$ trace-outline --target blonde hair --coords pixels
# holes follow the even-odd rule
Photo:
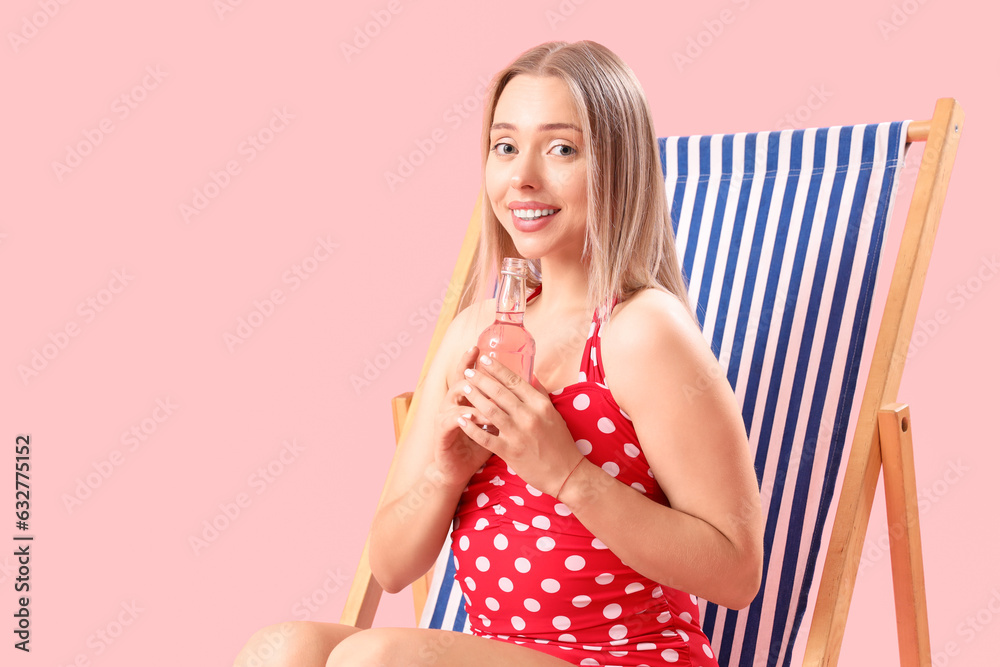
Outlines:
[[[581,121],[588,162],[588,213],[583,257],[589,257],[588,298],[591,309],[601,308],[604,322],[610,315],[610,302],[615,298],[622,302],[638,291],[649,287],[663,289],[679,297],[696,323],[687,295],[687,287],[678,258],[665,193],[657,137],[644,91],[630,68],[608,48],[591,41],[549,42],[526,51],[495,76],[485,99],[482,138],[482,159],[483,173],[490,150],[490,131],[497,103],[506,85],[517,75],[554,76],[567,83]],[[482,292],[492,284],[504,256],[521,257],[487,200],[484,184],[482,191],[482,226],[470,288],[462,301],[486,297]],[[532,289],[542,281],[539,260],[529,260],[534,271],[528,282]]]

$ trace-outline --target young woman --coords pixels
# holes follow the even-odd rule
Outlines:
[[[478,364],[477,335],[494,320],[495,302],[481,299],[461,312],[452,323],[425,380],[409,434],[399,446],[382,505],[371,528],[370,563],[375,577],[388,592],[399,592],[431,567],[450,528],[473,635],[425,629],[380,628],[361,631],[336,624],[299,623],[268,627],[250,639],[236,665],[456,665],[717,665],[699,622],[697,596],[734,609],[746,606],[758,592],[762,566],[762,529],[759,497],[742,419],[732,391],[689,308],[666,206],[655,135],[645,95],[628,66],[599,43],[546,43],[523,54],[494,79],[484,113],[484,215],[477,284],[482,287],[505,255],[530,259],[537,272],[523,322],[537,343],[533,382],[527,383],[497,362]],[[420,487],[418,511],[398,511],[411,506]],[[262,651],[269,637],[279,650]]]

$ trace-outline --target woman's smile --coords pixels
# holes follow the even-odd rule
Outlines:
[[[533,201],[513,202],[508,205],[512,216],[511,221],[517,231],[527,233],[538,231],[545,227],[561,209],[545,204]]]

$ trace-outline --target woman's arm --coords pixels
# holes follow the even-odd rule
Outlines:
[[[559,497],[576,517],[630,567],[651,579],[736,610],[750,603],[759,589],[762,569],[762,521],[759,494],[744,426],[735,396],[717,360],[676,296],[657,290],[644,290],[622,306],[602,333],[602,351],[607,385],[623,410],[633,421],[641,447],[671,507],[664,507],[611,477],[588,460],[572,473]]]
[[[398,444],[381,504],[371,526],[369,557],[372,573],[383,589],[391,593],[399,592],[431,568],[442,547],[460,497],[469,479],[459,480],[440,469],[440,459],[435,457],[435,438],[438,433],[442,410],[448,408],[446,402],[457,393],[449,388],[461,375],[460,365],[469,345],[475,342],[483,316],[489,309],[489,303],[472,305],[460,313],[450,325],[421,386],[417,401],[409,408],[415,411],[410,430]],[[446,426],[462,435],[451,417]],[[477,460],[469,464],[477,468],[480,464]],[[475,357],[469,356],[466,360],[471,365]],[[490,453],[482,452],[484,460]]]

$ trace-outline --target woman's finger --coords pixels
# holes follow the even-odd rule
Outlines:
[[[496,427],[490,425],[480,426],[474,423],[464,415],[459,415],[456,420],[459,426],[471,440],[489,451],[493,451],[493,446],[497,433]]]
[[[474,346],[463,354],[457,367],[451,377],[450,387],[459,389],[456,401],[458,405],[466,406],[470,405],[467,398],[459,391],[465,379],[463,372],[474,367],[478,353],[478,347]]]
[[[461,418],[469,422],[478,427],[483,427],[488,425],[488,420],[484,417],[480,411],[473,406],[468,405],[456,406],[454,410],[450,411],[447,419],[454,421]]]
[[[479,358],[479,363],[478,370],[484,370],[491,377],[512,393],[522,400],[527,399],[531,393],[530,389],[531,383],[526,381],[513,370],[506,366],[496,359],[492,359],[484,355]]]
[[[498,429],[477,409],[469,403],[465,405],[460,405],[450,412],[447,418],[454,422],[459,418],[461,418],[471,423],[476,427],[481,429],[493,435],[498,434]]]
[[[496,381],[479,372],[466,371],[466,381],[462,386],[462,391],[472,406],[476,408],[478,412],[486,422],[495,426],[502,431],[509,420],[509,414],[500,403],[512,404],[511,395],[499,396],[494,391],[494,395],[490,395],[479,386],[483,384],[492,389],[502,389]]]
[[[510,369],[495,360],[490,360],[492,364],[486,364],[481,356],[479,366],[476,370],[470,369],[465,371],[465,377],[466,385],[473,385],[482,393],[508,414],[517,409],[519,405],[526,403],[534,399],[533,395],[538,393],[531,385]]]

